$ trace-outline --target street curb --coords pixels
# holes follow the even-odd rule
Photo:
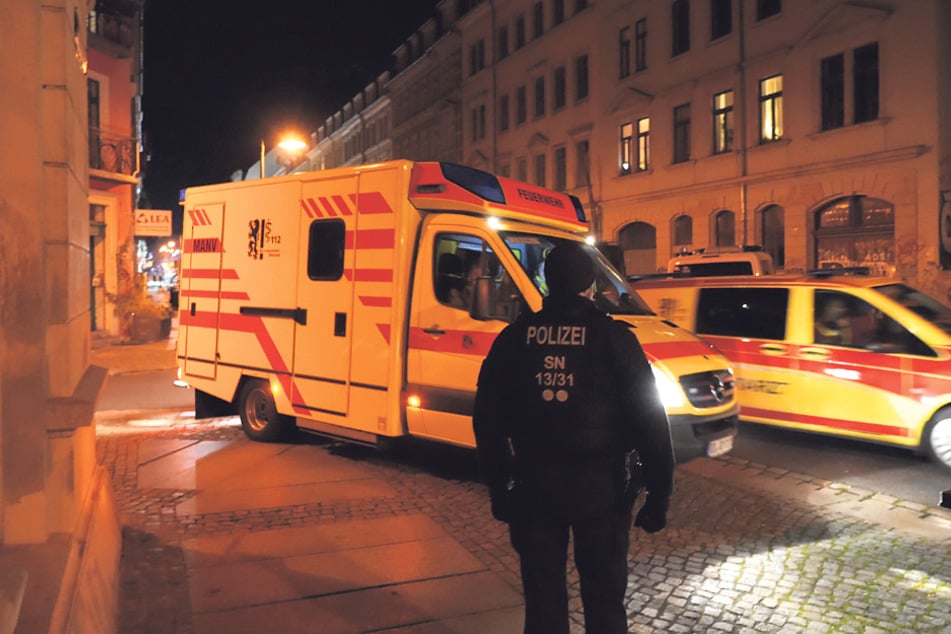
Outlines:
[[[816,508],[846,514],[900,533],[951,545],[951,511],[938,506],[925,505],[842,483],[833,482],[798,473],[756,463],[730,456],[711,459],[697,459],[680,467],[692,473],[744,489],[752,487],[761,491],[782,496]]]

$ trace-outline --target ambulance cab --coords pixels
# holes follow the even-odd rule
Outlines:
[[[951,470],[951,308],[905,284],[889,278],[837,275],[833,270],[806,275],[742,276],[645,280],[634,284],[635,291],[659,314],[694,332],[720,350],[734,363],[742,420],[905,447],[929,456]]]

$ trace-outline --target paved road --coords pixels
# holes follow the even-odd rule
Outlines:
[[[634,531],[628,599],[631,632],[823,633],[951,632],[951,516],[812,478],[727,457],[723,460],[700,460],[679,469],[668,529],[654,537]],[[124,527],[121,632],[167,634],[211,632],[214,621],[238,606],[209,608],[197,582],[207,574],[186,556],[196,540],[231,539],[283,530],[317,531],[381,517],[427,517],[478,562],[476,573],[496,578],[518,595],[517,561],[503,526],[491,520],[483,487],[476,482],[473,453],[447,447],[422,445],[394,454],[309,440],[290,445],[266,466],[246,463],[241,481],[256,482],[306,466],[334,462],[345,470],[362,469],[394,490],[390,497],[370,492],[330,501],[287,503],[286,491],[242,512],[198,507],[195,500],[224,500],[196,470],[190,478],[185,455],[168,449],[180,442],[194,457],[222,449],[252,451],[262,447],[245,439],[233,419],[221,419],[215,424],[182,424],[145,433],[115,421],[100,427],[99,458],[113,475]],[[385,628],[353,625],[367,615],[331,614],[320,632],[386,632],[405,634],[519,632],[521,615],[516,605],[492,613],[499,619],[490,631],[459,616],[447,621],[426,620],[415,605],[412,619]],[[312,587],[315,582],[298,564],[267,568],[275,577],[239,579],[251,597],[255,587]],[[308,604],[339,605],[340,598],[317,589],[294,598],[268,598],[267,604],[281,620]],[[181,465],[174,483],[155,479],[153,469],[159,458]],[[571,573],[575,632],[582,632],[576,577]],[[393,592],[392,619],[406,611]],[[287,632],[316,632],[313,623]],[[457,589],[465,595],[478,594],[464,584]],[[454,602],[444,596],[436,601],[446,608]]]

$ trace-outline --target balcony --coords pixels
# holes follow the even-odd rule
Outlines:
[[[89,128],[89,165],[92,176],[120,182],[137,183],[139,168],[138,142],[135,138],[112,133],[96,128]]]

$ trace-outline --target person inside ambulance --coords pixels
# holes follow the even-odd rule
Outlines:
[[[827,293],[817,292],[815,298],[815,343],[838,345],[843,345],[847,346],[852,344],[852,331],[848,304],[845,298],[837,293]]]
[[[466,307],[461,302],[461,291],[464,283],[463,276],[463,261],[459,254],[453,253],[441,253],[438,259],[435,287],[436,299],[442,303],[459,307]]]

